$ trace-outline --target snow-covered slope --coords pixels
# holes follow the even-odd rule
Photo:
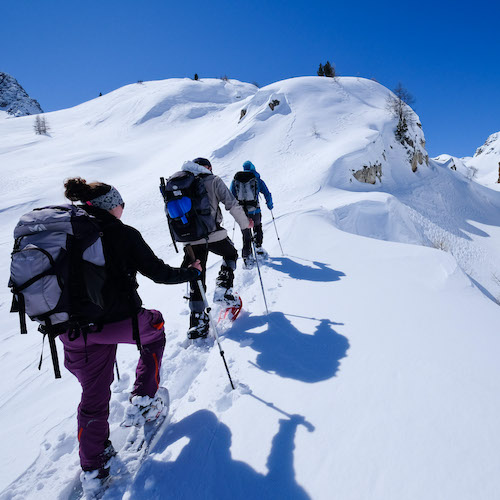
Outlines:
[[[217,348],[183,347],[188,318],[183,286],[158,286],[142,278],[140,290],[146,306],[161,309],[166,317],[167,343],[161,376],[172,397],[172,423],[134,479],[123,471],[135,471],[134,456],[123,454],[112,472],[121,473],[104,498],[311,499],[493,499],[500,488],[498,474],[500,367],[498,363],[500,309],[494,300],[500,293],[500,272],[495,258],[500,238],[498,218],[500,195],[435,161],[426,161],[425,142],[417,115],[413,115],[404,145],[394,137],[396,122],[385,107],[389,91],[372,80],[310,77],[281,81],[261,89],[236,81],[179,79],[131,85],[74,108],[47,114],[52,136],[35,136],[30,118],[0,121],[0,275],[6,284],[13,228],[19,216],[33,206],[62,202],[62,179],[75,175],[116,185],[127,202],[123,221],[138,227],[158,254],[173,266],[181,263],[170,242],[157,180],[178,170],[184,160],[200,156],[210,157],[216,173],[228,182],[246,159],[254,162],[276,199],[274,213],[285,255],[281,254],[269,213],[264,209],[265,245],[272,257],[261,271],[270,314],[266,315],[257,273],[238,269],[235,286],[243,297],[245,313],[225,332],[224,347],[237,389],[231,392]],[[2,360],[0,498],[67,498],[78,471],[75,411],[80,393],[78,384],[67,371],[60,382],[53,380],[48,352],[41,373],[36,370],[41,342],[35,326],[21,338],[15,315],[8,315],[10,300],[8,289],[0,292],[4,336]],[[111,406],[111,438],[117,446],[126,438],[119,426],[138,353],[133,346],[119,346],[118,357],[122,380],[114,385]],[[210,296],[220,261],[213,256],[208,271]],[[231,233],[233,221],[226,217],[225,225]]]
[[[477,180],[477,169],[472,168],[468,166],[468,164],[472,157],[460,158],[447,154],[442,154],[433,159],[442,166],[454,171],[458,172],[469,179]]]
[[[467,163],[470,167],[477,170],[477,180],[483,184],[490,185],[498,184],[498,180],[500,176],[500,131],[489,136],[485,143],[477,149],[474,155]]]
[[[467,177],[472,179],[479,183],[496,190],[500,190],[498,182],[500,175],[500,131],[489,136],[483,145],[477,149],[473,157],[458,158],[445,154],[438,156],[435,160],[442,165],[457,170]]]
[[[11,115],[17,117],[41,113],[43,112],[38,102],[30,97],[16,79],[6,73],[0,72],[0,118]]]

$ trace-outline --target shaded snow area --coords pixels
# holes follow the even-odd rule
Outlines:
[[[0,72],[0,118],[11,116],[17,117],[41,113],[43,112],[38,102],[30,97],[16,79],[6,73]]]
[[[19,216],[33,207],[63,202],[63,179],[75,175],[116,185],[126,201],[123,221],[138,228],[158,255],[173,266],[181,263],[171,244],[158,187],[160,176],[169,177],[188,159],[203,156],[211,159],[215,173],[228,183],[245,160],[252,160],[273,194],[276,224],[285,255],[281,254],[269,211],[263,207],[264,244],[271,257],[260,269],[270,314],[266,314],[257,270],[236,269],[235,289],[243,296],[242,316],[224,329],[222,343],[237,390],[231,391],[217,347],[185,345],[189,309],[183,298],[185,285],[164,286],[140,278],[140,292],[146,307],[162,310],[166,319],[167,342],[161,377],[171,396],[171,419],[143,464],[135,453],[122,449],[112,465],[114,479],[104,499],[247,499],[494,500],[500,492],[500,403],[499,325],[500,265],[496,256],[500,243],[500,193],[476,183],[464,166],[453,170],[442,161],[416,162],[426,156],[424,135],[413,113],[409,125],[410,144],[395,139],[396,121],[385,108],[389,91],[373,81],[356,78],[305,77],[282,81],[260,89],[237,81],[177,79],[130,85],[74,108],[46,114],[52,136],[35,136],[30,117],[0,121],[0,276],[7,284],[13,229]],[[21,338],[17,317],[9,313],[11,294],[5,286],[0,292],[2,331],[0,414],[0,499],[69,499],[80,472],[75,417],[81,389],[73,376],[63,369],[63,380],[54,381],[48,349],[40,373],[37,368],[42,341],[33,323]],[[119,449],[128,437],[119,426],[133,381],[138,354],[135,346],[118,346],[118,363],[123,380],[114,383],[110,409],[111,439]],[[208,262],[208,297],[212,295],[220,260],[213,255]],[[366,168],[374,175],[359,175],[373,183],[360,182],[354,174]],[[232,235],[233,220],[226,214],[224,224]],[[238,230],[233,239],[242,247]]]

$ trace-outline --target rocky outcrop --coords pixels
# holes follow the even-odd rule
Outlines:
[[[429,164],[429,157],[425,149],[425,140],[423,136],[418,139],[418,134],[415,135],[415,140],[412,139],[410,135],[412,132],[412,126],[408,127],[405,121],[403,130],[398,126],[395,132],[396,138],[405,149],[407,152],[412,171],[415,172],[418,170],[418,165]],[[418,132],[422,134],[422,127],[420,123],[416,122],[418,128]]]
[[[497,151],[500,144],[500,131],[489,136],[485,143],[475,151],[474,158],[475,158],[481,155],[487,155],[493,153]]]
[[[418,165],[423,165],[424,161],[427,166],[428,164],[429,159],[427,154],[424,155],[421,150],[415,150],[415,151],[411,153],[411,162],[410,160],[412,171],[416,172],[418,168]]]
[[[280,104],[280,101],[276,99],[273,100],[269,102],[269,106],[272,111],[274,111],[274,108]]]
[[[381,182],[382,180],[382,164],[377,162],[373,165],[367,166],[363,166],[362,169],[353,172],[353,176],[360,182],[375,184],[377,179]]]
[[[30,97],[16,79],[6,73],[0,72],[0,111],[6,112],[10,115],[17,117],[31,115],[33,114],[44,113],[38,102]]]

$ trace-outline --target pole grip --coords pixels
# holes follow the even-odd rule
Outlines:
[[[184,247],[184,251],[186,256],[189,261],[189,263],[193,263],[196,259],[193,249],[191,245],[187,245]]]

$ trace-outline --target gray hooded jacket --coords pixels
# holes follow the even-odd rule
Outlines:
[[[196,175],[203,174],[203,178],[210,202],[211,215],[215,218],[217,226],[221,228],[209,234],[208,243],[212,243],[223,240],[227,237],[227,231],[221,226],[223,217],[218,203],[223,203],[225,208],[234,218],[242,230],[248,227],[249,221],[243,209],[237,200],[232,194],[221,178],[213,174],[205,167],[197,164],[191,161],[187,161],[182,165],[182,170],[191,172]],[[194,245],[207,243],[205,239],[185,243],[185,245],[189,244]]]

